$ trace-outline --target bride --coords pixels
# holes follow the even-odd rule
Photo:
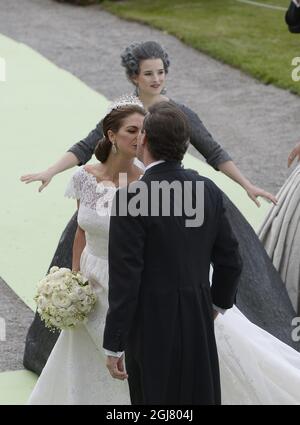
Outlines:
[[[143,172],[135,163],[137,136],[142,127],[145,112],[141,103],[136,100],[132,105],[121,99],[120,104],[105,116],[103,120],[103,130],[104,136],[97,145],[95,154],[99,164],[82,166],[75,173],[66,191],[66,196],[77,199],[78,207],[78,224],[73,247],[72,269],[81,272],[90,281],[93,286],[98,298],[97,304],[90,316],[87,324],[78,327],[74,330],[66,330],[62,331],[57,341],[30,397],[29,404],[130,404],[128,386],[127,382],[112,381],[105,365],[106,357],[102,348],[104,326],[108,304],[108,266],[107,257],[109,220],[108,209],[116,190],[112,185],[105,184],[110,181],[116,186],[122,184],[118,180],[120,174],[126,173],[128,182],[138,180]]]
[[[98,143],[95,153],[99,163],[80,167],[75,173],[65,194],[78,200],[78,225],[73,250],[73,269],[81,272],[89,279],[98,297],[97,305],[89,317],[88,323],[73,330],[62,331],[29,399],[28,404],[130,404],[129,389],[126,381],[112,380],[105,365],[106,357],[102,347],[103,333],[108,303],[108,266],[107,257],[110,207],[115,192],[124,182],[118,179],[126,172],[128,184],[142,176],[142,169],[137,166],[135,160],[137,137],[142,127],[145,112],[138,100],[131,100],[130,104],[122,102],[115,105],[103,120],[104,138]],[[219,315],[215,322],[215,329],[219,355],[223,404],[300,404],[300,354],[249,321],[235,306],[223,315]]]

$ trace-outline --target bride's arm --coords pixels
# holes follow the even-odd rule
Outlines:
[[[86,245],[86,241],[85,234],[84,230],[78,225],[75,236],[73,245],[72,264],[72,270],[75,271],[80,271],[80,260],[83,250],[84,249]],[[78,209],[79,207],[79,200],[78,202]]]

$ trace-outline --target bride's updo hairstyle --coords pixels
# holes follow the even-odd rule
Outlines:
[[[167,52],[163,49],[161,45],[156,42],[152,41],[145,42],[137,43],[132,44],[125,49],[121,55],[121,63],[123,67],[125,67],[127,78],[132,82],[132,77],[138,75],[140,71],[140,62],[144,60],[151,59],[161,59],[163,63],[165,72],[167,75],[170,64]]]
[[[108,136],[108,131],[110,130],[117,134],[123,123],[126,118],[135,113],[139,113],[140,115],[145,116],[146,112],[143,107],[142,103],[136,98],[131,96],[129,97],[122,98],[114,103],[102,121],[103,134],[103,138],[99,140],[94,152],[95,155],[98,160],[103,163],[106,161],[110,153],[112,146],[112,144]]]

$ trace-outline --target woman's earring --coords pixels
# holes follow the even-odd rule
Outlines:
[[[116,154],[117,153],[117,149],[116,148],[115,143],[112,143],[112,150],[113,154]]]
[[[167,93],[167,89],[165,88],[163,88],[161,92],[161,95],[165,95]]]
[[[134,95],[137,97],[139,97],[139,89],[137,84],[135,87]]]

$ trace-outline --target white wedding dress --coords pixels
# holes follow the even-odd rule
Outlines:
[[[62,331],[29,399],[28,404],[130,404],[128,385],[127,381],[120,381],[112,379],[105,365],[106,358],[102,346],[103,333],[108,303],[108,251],[109,213],[115,190],[98,183],[95,177],[88,173],[82,165],[75,173],[66,191],[66,195],[80,200],[78,215],[79,225],[86,231],[86,245],[81,258],[81,272],[89,279],[98,295],[98,301],[96,307],[90,315],[88,323],[70,331]],[[222,393],[222,404],[300,404],[300,354],[293,349],[253,324],[234,306],[223,315],[219,315],[215,322],[216,337],[219,355]]]

